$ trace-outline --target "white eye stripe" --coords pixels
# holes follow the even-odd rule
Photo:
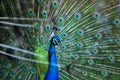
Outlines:
[[[53,37],[53,42],[56,46],[58,43],[58,41],[54,38]]]

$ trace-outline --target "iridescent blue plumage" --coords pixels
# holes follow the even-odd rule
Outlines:
[[[58,70],[56,56],[55,45],[58,45],[60,43],[60,39],[59,36],[55,35],[51,40],[50,42],[50,46],[48,52],[49,58],[48,56],[49,60],[48,58],[49,62],[49,64],[47,73],[45,77],[45,80],[58,80]]]

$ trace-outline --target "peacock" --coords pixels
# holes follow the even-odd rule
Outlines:
[[[120,80],[120,0],[0,0],[0,80]]]

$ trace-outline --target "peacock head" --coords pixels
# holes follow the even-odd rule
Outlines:
[[[53,27],[52,29],[55,35],[60,31],[60,29],[56,27]]]
[[[51,39],[51,44],[55,46],[56,45],[61,46],[59,35],[58,37],[57,35],[55,36]]]

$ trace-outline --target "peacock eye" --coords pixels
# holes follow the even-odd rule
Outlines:
[[[22,2],[26,2],[26,0],[22,0]]]
[[[79,55],[76,54],[72,57],[76,60],[80,59],[79,58]]]
[[[45,30],[46,32],[50,32],[50,24],[46,24]]]
[[[58,25],[63,25],[64,23],[64,18],[63,17],[59,17],[58,20]]]
[[[83,44],[81,43],[77,43],[77,47],[82,48],[83,46]]]
[[[42,4],[44,0],[37,0],[40,6]]]
[[[104,70],[101,71],[103,72],[101,72],[103,76],[106,76],[104,77],[108,76],[108,72]]]
[[[38,0],[41,2],[43,2],[43,0]]]
[[[98,49],[94,49],[91,51],[95,54],[99,53],[98,52]]]
[[[77,44],[79,48],[81,45],[80,43]]]
[[[28,0],[22,0],[23,4],[24,3]]]
[[[29,16],[32,17],[34,16],[34,12],[32,8],[31,8],[27,11],[29,12]]]
[[[59,19],[60,22],[62,22],[62,19]]]
[[[22,68],[23,71],[27,70],[27,68],[28,67],[24,66]]]
[[[8,63],[4,63],[3,66],[5,68],[9,68],[9,64]]]
[[[88,76],[88,72],[86,71],[84,71],[82,72],[83,76]]]
[[[49,26],[45,27],[48,29],[49,29]]]
[[[97,12],[93,14],[93,18],[97,19],[101,17],[101,14]]]
[[[38,28],[40,26],[37,25],[34,27]]]
[[[61,47],[63,51],[66,50],[66,46],[64,45],[61,46]]]
[[[120,43],[120,38],[118,38],[116,39],[115,40],[116,43]]]
[[[80,16],[76,15],[76,19],[77,18]]]
[[[57,0],[56,0],[52,2],[52,6],[55,10],[58,6],[58,4]]]
[[[17,64],[21,63],[20,62],[19,59],[16,59],[15,62]]]
[[[54,6],[56,6],[56,3],[54,3]]]
[[[41,25],[37,22],[35,22],[34,25],[35,29],[38,30],[40,26]]]
[[[48,11],[44,10],[42,12],[42,17],[45,18],[47,17],[47,12]]]
[[[82,36],[84,33],[84,31],[80,29],[77,31],[77,34]]]
[[[108,58],[113,59],[113,57],[111,56]]]
[[[57,55],[57,59],[60,60],[61,58],[61,56],[59,55]]]
[[[77,20],[81,18],[81,14],[80,13],[76,13],[74,16],[75,19]]]
[[[13,77],[14,75],[14,74],[11,70],[9,73],[9,76]]]
[[[32,70],[31,68],[31,72],[33,75],[36,71],[34,67]]]
[[[120,21],[115,21],[116,24],[120,23],[118,22]]]
[[[39,41],[43,43],[44,41],[44,37],[42,35],[39,40],[41,40]]]
[[[114,64],[115,59],[114,55],[110,54],[112,55],[108,56],[108,57],[112,64],[113,62]]]
[[[43,15],[46,16],[46,13],[44,11]]]
[[[40,40],[43,40],[43,37],[41,37]]]
[[[28,26],[25,28],[28,30],[30,30],[30,27]]]
[[[32,11],[29,11],[30,14],[32,14]]]
[[[115,19],[114,22],[115,25],[119,25],[120,24],[120,20],[119,19]]]
[[[94,62],[91,58],[89,61],[88,59],[88,64],[91,65],[95,64],[94,63]]]
[[[3,66],[6,67],[7,65],[8,64],[4,63]]]
[[[33,41],[37,41],[37,37],[33,36]]]
[[[96,13],[95,15],[96,19],[98,16]]]
[[[101,39],[102,38],[102,34],[100,33],[98,33],[94,36],[98,39]]]
[[[67,38],[67,33],[63,33],[65,34],[62,34],[62,38],[65,38],[63,39]]]

